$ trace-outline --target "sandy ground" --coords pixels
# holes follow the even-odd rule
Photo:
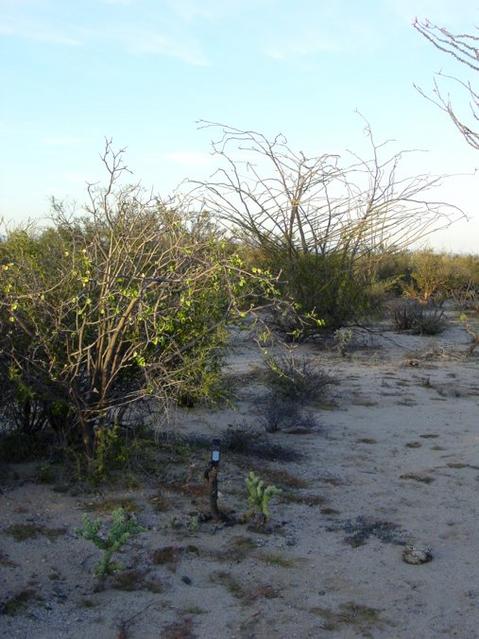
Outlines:
[[[96,495],[63,493],[55,484],[37,484],[31,479],[39,469],[31,465],[7,469],[0,497],[0,602],[0,636],[42,639],[265,638],[315,638],[434,639],[438,637],[472,639],[479,636],[479,536],[477,532],[479,473],[479,356],[463,357],[468,338],[460,327],[453,326],[437,339],[389,333],[357,334],[355,340],[364,344],[344,357],[320,344],[301,345],[298,349],[336,377],[326,401],[311,403],[318,426],[303,434],[281,432],[270,435],[271,440],[303,454],[296,462],[276,462],[223,455],[220,490],[223,507],[241,511],[247,506],[243,479],[250,467],[283,488],[283,494],[272,502],[272,534],[259,534],[240,524],[229,526],[198,522],[197,514],[207,503],[200,486],[208,452],[196,451],[188,467],[172,458],[161,476],[131,490],[106,490]],[[179,432],[219,433],[230,424],[259,426],[259,403],[264,392],[261,356],[245,332],[236,336],[224,371],[237,397],[236,406],[214,410],[203,408],[178,413],[176,427]],[[83,512],[96,508],[107,521],[108,500],[126,499],[147,531],[131,541],[119,557],[125,569],[107,582],[104,590],[95,592],[94,567],[100,552],[76,534]],[[414,567],[401,560],[405,542],[430,545],[434,556],[432,562]],[[31,525],[33,537],[18,542],[12,534],[14,524]]]

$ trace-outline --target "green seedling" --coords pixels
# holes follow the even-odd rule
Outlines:
[[[252,517],[259,515],[264,524],[270,518],[269,504],[273,496],[281,493],[282,491],[273,485],[266,485],[264,481],[252,471],[250,471],[246,480],[248,495],[249,515]]]
[[[83,516],[83,527],[76,532],[85,539],[93,542],[99,549],[103,551],[103,555],[100,561],[95,568],[95,574],[100,577],[104,577],[118,570],[119,566],[112,561],[113,554],[121,549],[132,536],[145,531],[145,529],[139,525],[133,516],[122,508],[118,508],[112,512],[112,525],[102,534],[101,530],[103,526],[101,520],[97,519],[95,520],[91,519],[86,515]]]

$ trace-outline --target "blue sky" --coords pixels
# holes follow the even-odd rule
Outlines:
[[[197,130],[197,119],[220,121],[241,128],[253,128],[269,135],[284,132],[292,147],[313,153],[342,153],[348,148],[366,154],[363,126],[355,112],[356,108],[368,119],[378,139],[395,138],[398,148],[420,148],[428,151],[406,158],[404,172],[471,174],[479,163],[479,155],[467,146],[443,113],[419,95],[412,83],[430,89],[434,72],[441,70],[465,77],[463,69],[429,45],[410,25],[415,15],[469,33],[478,22],[479,12],[473,2],[442,0],[200,0],[0,0],[0,132],[3,151],[0,158],[0,215],[11,221],[48,215],[49,195],[82,201],[85,181],[102,178],[98,154],[105,136],[112,136],[116,145],[128,147],[128,164],[145,184],[166,195],[185,177],[202,177],[215,170],[209,152],[209,132]],[[479,215],[475,207],[479,176],[453,177],[437,195],[466,208],[472,219],[438,235],[431,243],[445,249],[477,251]],[[465,104],[465,96],[457,95],[458,104]]]

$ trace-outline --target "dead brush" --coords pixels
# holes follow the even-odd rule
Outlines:
[[[447,324],[444,312],[444,310],[440,307],[432,305],[428,305],[424,310],[413,326],[412,331],[415,334],[433,336],[442,333],[445,329]]]
[[[265,358],[267,369],[266,381],[273,395],[282,399],[294,402],[308,402],[315,401],[324,394],[326,387],[332,383],[332,378],[313,363],[311,359],[297,355],[291,350],[279,356],[275,357],[270,355]]]
[[[278,397],[273,393],[269,393],[265,400],[260,405],[260,422],[267,433],[274,433],[286,428],[290,433],[295,429],[305,431],[313,429],[318,426],[314,415],[301,410],[298,402],[287,398]]]
[[[446,327],[446,320],[444,311],[441,306],[433,302],[426,304],[422,304],[416,300],[407,299],[403,301],[393,309],[392,317],[394,328],[398,332],[407,331],[417,335],[436,335],[442,333]]]
[[[299,460],[302,456],[299,452],[289,447],[284,446],[271,442],[267,436],[256,431],[244,425],[230,427],[224,434],[222,440],[225,450],[242,455],[265,460],[276,461],[290,462]]]
[[[409,300],[404,300],[394,308],[392,310],[392,319],[395,330],[401,332],[403,331],[412,330],[422,313],[422,308],[420,303],[414,300],[407,299]]]

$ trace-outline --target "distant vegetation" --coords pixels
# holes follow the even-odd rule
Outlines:
[[[139,185],[125,185],[123,155],[107,144],[102,158],[108,177],[105,187],[89,186],[87,203],[80,214],[70,215],[64,205],[54,201],[52,224],[43,230],[30,226],[9,230],[0,243],[0,373],[3,385],[0,412],[3,428],[0,449],[12,461],[43,454],[47,444],[74,458],[78,472],[102,479],[111,465],[122,465],[134,449],[125,443],[127,434],[143,428],[145,411],[156,410],[158,423],[166,419],[171,406],[218,399],[223,395],[220,380],[222,358],[228,339],[228,326],[256,316],[289,341],[307,339],[308,335],[383,316],[386,301],[394,297],[411,299],[413,304],[395,312],[396,328],[431,334],[444,329],[442,303],[451,298],[463,309],[478,309],[479,257],[435,253],[430,250],[412,251],[410,245],[458,216],[455,208],[425,201],[422,191],[431,183],[427,177],[396,183],[395,172],[401,154],[382,160],[368,128],[373,151],[372,161],[355,160],[343,169],[335,156],[309,158],[291,151],[282,137],[270,142],[260,134],[225,128],[215,151],[226,163],[218,181],[194,186],[192,214],[144,194]],[[270,175],[227,154],[230,145],[250,154],[273,167]]]

